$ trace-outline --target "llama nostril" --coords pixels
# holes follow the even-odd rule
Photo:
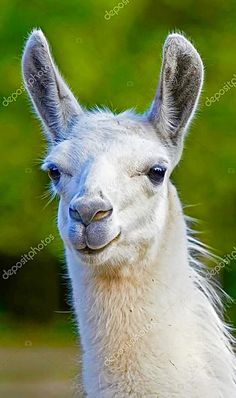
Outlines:
[[[102,199],[98,197],[93,198],[85,196],[79,196],[72,201],[69,206],[69,214],[72,220],[82,223],[87,227],[91,222],[95,222],[106,218],[110,216],[112,212],[112,208],[111,204],[108,200]]]
[[[98,211],[94,216],[92,220],[93,221],[98,221],[105,218],[109,217],[112,213],[112,209],[105,211]]]
[[[82,221],[80,216],[79,212],[71,207],[69,207],[69,214],[71,218],[72,219],[76,221]]]

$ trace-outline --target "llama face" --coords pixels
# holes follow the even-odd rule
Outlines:
[[[126,261],[132,259],[137,261],[139,256],[145,255],[148,246],[150,251],[150,241],[156,247],[159,240],[164,223],[168,197],[168,181],[170,172],[173,166],[169,151],[162,143],[152,126],[147,119],[138,117],[130,112],[118,115],[106,112],[99,112],[84,115],[74,126],[70,135],[70,139],[63,141],[52,148],[43,165],[43,169],[49,171],[53,169],[52,180],[53,189],[59,194],[60,198],[58,225],[61,236],[66,246],[72,250],[86,263],[116,262],[122,259]],[[60,175],[56,174],[54,169],[58,170]],[[89,206],[92,213],[86,211]]]
[[[193,46],[182,36],[176,34],[168,36],[163,51],[163,62],[159,84],[152,105],[145,115],[139,116],[130,111],[117,115],[107,111],[86,112],[82,109],[61,77],[53,62],[47,42],[41,31],[34,31],[28,40],[23,57],[22,66],[25,85],[36,111],[42,122],[49,145],[48,154],[42,168],[48,171],[52,180],[53,188],[60,196],[58,224],[61,236],[68,250],[72,251],[83,263],[97,265],[101,263],[118,264],[125,262],[134,262],[158,249],[165,223],[168,210],[169,175],[181,156],[184,135],[195,110],[202,84],[203,70],[200,58]],[[38,76],[41,70],[39,79],[34,79],[34,84],[30,83],[33,76]]]

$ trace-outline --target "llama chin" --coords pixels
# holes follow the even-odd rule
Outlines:
[[[203,83],[203,64],[197,51],[183,35],[169,34],[163,48],[163,61],[157,90],[151,105],[145,114],[139,115],[131,110],[116,115],[106,109],[84,110],[65,83],[55,65],[46,40],[41,30],[34,30],[27,41],[22,60],[22,70],[25,86],[37,114],[43,125],[45,135],[48,141],[48,151],[42,169],[48,171],[52,184],[52,191],[60,197],[58,216],[58,229],[64,243],[69,276],[71,281],[74,307],[83,350],[83,392],[89,398],[137,397],[164,398],[234,398],[236,394],[236,360],[233,350],[234,340],[219,313],[222,308],[222,303],[204,273],[203,267],[192,255],[193,250],[206,254],[205,249],[191,236],[177,192],[170,180],[171,173],[181,158],[184,138],[197,106]],[[45,72],[29,85],[31,74],[38,76],[41,69]]]

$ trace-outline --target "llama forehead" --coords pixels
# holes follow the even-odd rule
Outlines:
[[[151,139],[156,140],[156,133],[154,129],[148,121],[144,117],[137,115],[132,111],[127,111],[120,114],[113,114],[112,112],[98,111],[96,112],[86,112],[73,123],[72,126],[70,137],[87,138],[93,139],[100,144],[111,141],[124,141],[126,136],[134,135]]]
[[[46,160],[61,164],[66,167],[77,168],[90,161],[103,163],[108,162],[119,165],[120,163],[124,167],[136,166],[156,162],[169,163],[169,155],[167,150],[150,124],[136,116],[126,112],[119,115],[114,115],[111,113],[92,113],[85,115],[73,124],[68,138],[59,144],[52,148]]]

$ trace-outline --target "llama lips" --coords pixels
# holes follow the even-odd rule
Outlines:
[[[96,221],[90,224],[86,227],[81,223],[74,224],[70,227],[69,234],[69,239],[74,248],[79,251],[82,251],[87,248],[93,251],[97,251],[104,248],[120,234],[120,228],[112,224],[111,220],[106,219],[108,220]]]
[[[78,250],[78,251],[80,254],[89,255],[91,256],[96,255],[101,253],[115,241],[119,239],[120,233],[118,233],[115,237],[104,246],[98,249],[92,249],[87,246],[83,249]]]
[[[107,245],[118,236],[120,232],[119,228],[112,225],[111,226],[111,222],[107,220],[108,221],[99,222],[95,222],[88,225],[86,229],[85,237],[86,243],[89,248],[93,250],[97,250],[102,248],[106,246]]]

